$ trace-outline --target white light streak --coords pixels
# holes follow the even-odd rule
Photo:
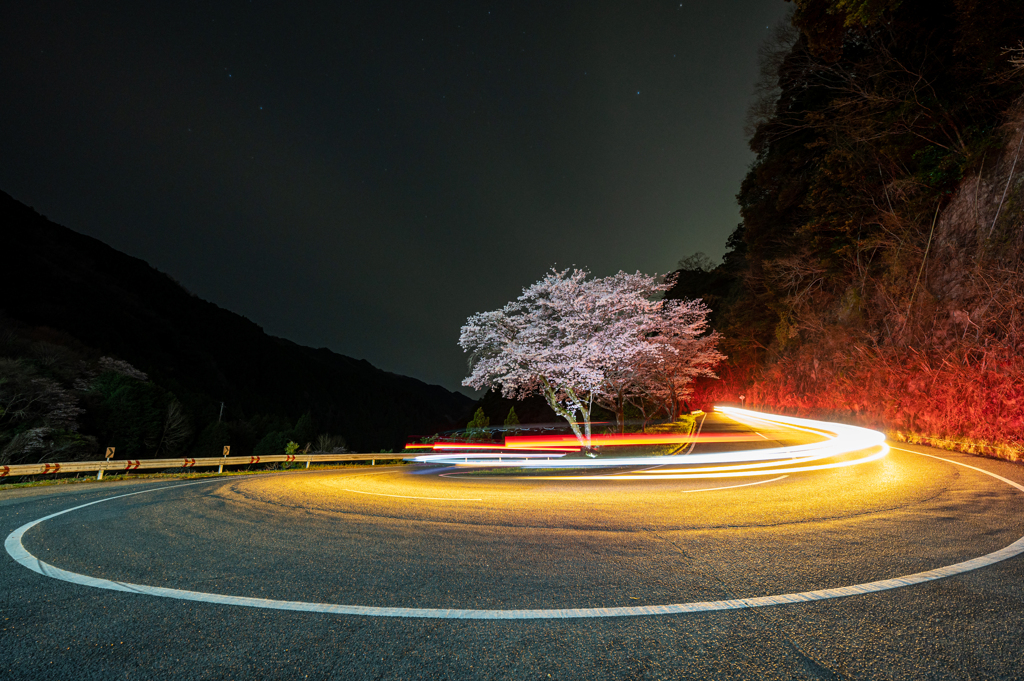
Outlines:
[[[639,480],[767,476],[845,467],[879,460],[889,452],[883,433],[857,426],[758,412],[730,407],[715,407],[717,411],[738,422],[759,428],[769,425],[821,436],[823,441],[789,446],[733,451],[655,456],[609,457],[588,458],[536,452],[530,453],[501,452],[448,454],[436,453],[412,457],[408,461],[459,466],[515,467],[536,469],[551,468],[594,468],[656,466],[657,470],[625,474],[559,477],[563,479]],[[862,451],[864,456],[848,458]],[[665,465],[684,466],[666,469]]]

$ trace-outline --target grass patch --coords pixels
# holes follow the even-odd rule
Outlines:
[[[947,450],[1001,459],[1013,462],[1024,462],[1024,447],[1014,443],[995,442],[964,436],[953,436],[942,438],[911,432],[897,430],[886,433],[888,438],[895,441],[934,447]]]

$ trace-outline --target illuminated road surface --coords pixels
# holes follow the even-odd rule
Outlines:
[[[237,478],[115,500],[52,519],[25,533],[24,547],[39,558],[67,571],[131,583],[256,598],[387,607],[502,609],[602,608],[747,598],[847,586],[935,569],[997,551],[1024,536],[1024,494],[990,477],[934,459],[894,450],[884,458],[856,466],[743,479],[548,480],[446,475],[454,470],[401,468]],[[109,592],[41,577],[5,557],[0,569],[6,599],[1,640],[4,678],[72,678],[71,669],[90,670],[102,678],[266,676],[380,678],[596,678],[818,677],[911,678],[932,675],[1012,677],[1022,660],[1019,641],[1024,629],[1024,560],[1018,557],[955,577],[874,594],[813,603],[716,613],[562,621],[459,622],[278,612]],[[0,493],[4,536],[30,521],[68,507],[152,485],[102,486]],[[813,434],[761,428],[767,446],[804,444],[821,439]],[[932,451],[1022,481],[1020,466]],[[707,426],[717,432],[752,429],[715,417]]]

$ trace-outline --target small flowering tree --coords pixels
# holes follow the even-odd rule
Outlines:
[[[470,374],[462,384],[476,389],[500,388],[504,397],[516,399],[540,392],[554,411],[566,420],[583,447],[591,446],[591,412],[595,402],[612,406],[621,424],[625,396],[642,390],[646,379],[640,376],[642,370],[658,367],[665,374],[668,364],[665,358],[681,351],[664,344],[674,336],[664,328],[667,322],[678,318],[666,312],[678,307],[675,302],[653,300],[667,286],[649,275],[620,273],[610,277],[589,279],[586,270],[552,270],[542,279],[524,290],[522,295],[499,310],[472,315],[462,329],[459,344],[469,354]],[[674,370],[672,376],[682,377],[681,370]]]

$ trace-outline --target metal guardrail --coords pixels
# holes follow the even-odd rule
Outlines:
[[[0,466],[0,479],[12,476],[83,472],[97,472],[97,479],[102,479],[105,472],[127,472],[144,469],[195,468],[218,467],[218,472],[223,472],[224,466],[237,466],[270,463],[306,463],[306,469],[313,463],[319,463],[349,461],[371,461],[372,466],[376,460],[388,460],[402,458],[403,454],[374,453],[376,454],[310,454],[259,456],[240,456],[193,458],[118,460],[63,462],[59,463],[47,463]]]

